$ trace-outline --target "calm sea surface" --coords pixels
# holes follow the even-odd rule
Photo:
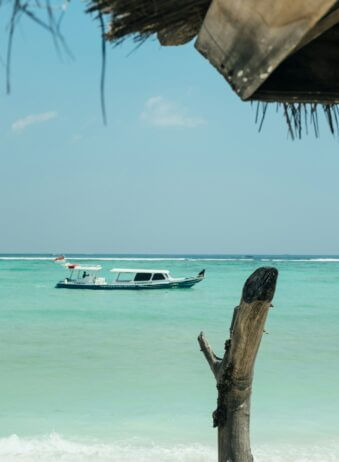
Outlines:
[[[111,279],[111,267],[131,267],[169,269],[175,277],[193,275],[206,268],[206,280],[191,289],[151,291],[84,291],[56,290],[53,285],[65,275],[63,268],[46,256],[0,256],[0,462],[216,462],[216,432],[212,427],[211,414],[216,405],[216,390],[212,375],[196,341],[197,334],[203,330],[217,353],[222,354],[234,306],[239,302],[242,286],[248,276],[259,266],[273,266],[279,269],[278,286],[256,364],[252,404],[252,444],[256,462],[339,462],[339,258],[269,256],[223,257],[186,256],[153,258],[147,257],[77,256],[68,260],[103,265],[103,276]]]

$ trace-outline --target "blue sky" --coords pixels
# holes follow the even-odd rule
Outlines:
[[[283,117],[272,108],[260,134],[255,123],[255,109],[237,98],[224,80],[194,48],[193,43],[180,47],[161,48],[155,40],[151,40],[129,56],[135,45],[130,41],[117,48],[108,47],[106,98],[108,125],[104,126],[101,119],[99,87],[100,71],[100,36],[98,26],[83,10],[85,4],[74,2],[67,12],[64,23],[64,34],[75,57],[74,62],[66,56],[59,60],[49,34],[25,21],[18,28],[14,43],[11,96],[5,94],[5,69],[0,65],[0,150],[1,160],[0,207],[0,252],[196,253],[300,253],[339,254],[339,181],[339,143],[322,123],[320,139],[310,135],[294,143],[288,137]],[[3,18],[0,57],[4,61],[6,32]]]

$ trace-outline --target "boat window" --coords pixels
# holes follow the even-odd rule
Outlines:
[[[130,273],[122,272],[124,273],[119,273],[117,278],[116,281],[123,282],[131,282],[133,279],[134,273]]]
[[[135,277],[134,281],[149,281],[151,278],[152,274],[150,273],[137,273]]]
[[[155,273],[153,276],[152,280],[164,280],[165,278],[164,274],[160,273]]]

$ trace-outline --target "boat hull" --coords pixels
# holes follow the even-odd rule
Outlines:
[[[61,281],[55,285],[56,288],[67,289],[75,289],[98,290],[155,290],[162,289],[185,288],[190,288],[204,279],[200,278],[191,278],[181,281],[171,281],[166,283],[150,284],[145,283],[143,284],[124,284],[107,284],[103,285],[97,284],[87,284],[72,282],[67,282]]]

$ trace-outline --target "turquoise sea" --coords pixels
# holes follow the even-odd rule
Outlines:
[[[216,405],[215,382],[195,339],[202,329],[217,353],[222,354],[234,306],[239,302],[242,286],[248,276],[259,266],[274,266],[280,270],[277,289],[256,364],[253,392],[251,425],[253,450],[256,462],[339,462],[339,257],[285,256],[85,256],[68,256],[70,261],[103,265],[103,275],[110,278],[109,268],[130,267],[169,269],[175,276],[190,276],[206,268],[206,280],[191,289],[151,291],[72,291],[53,288],[65,274],[63,268],[53,262],[52,256],[2,255],[0,259],[0,462],[216,462],[216,432],[212,427],[211,415]]]

